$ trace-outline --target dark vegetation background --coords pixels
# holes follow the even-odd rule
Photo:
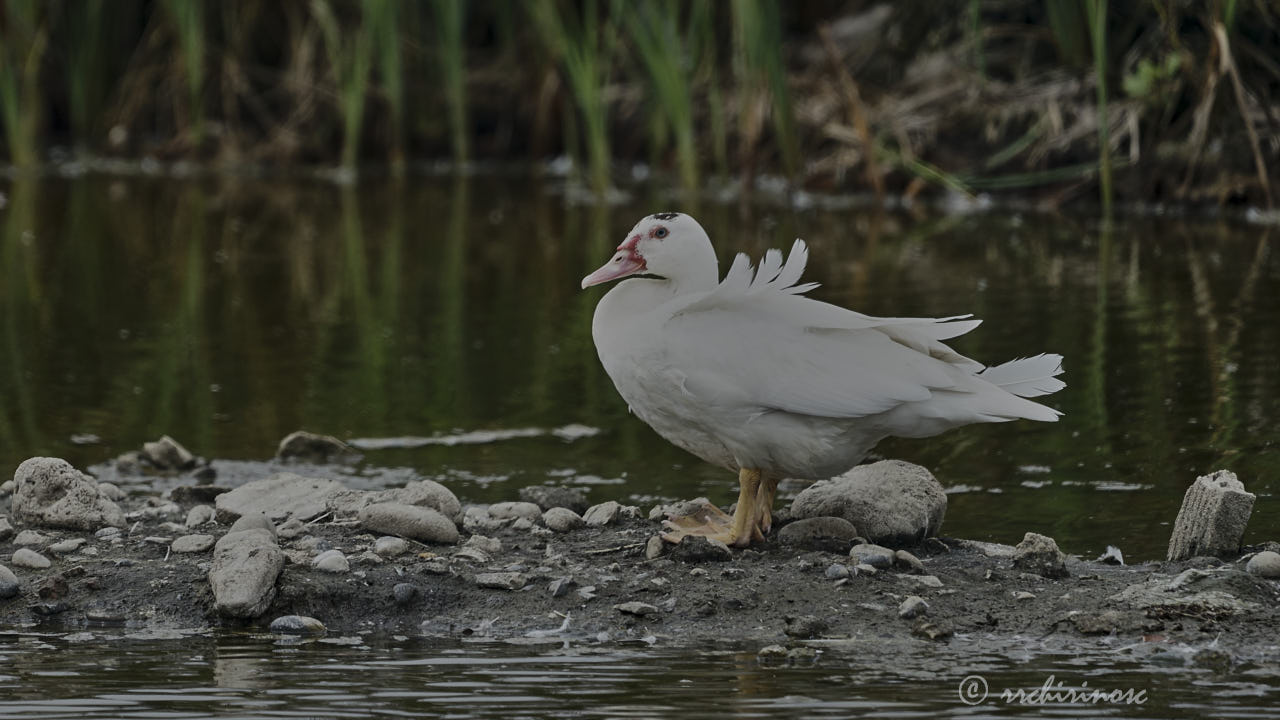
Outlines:
[[[908,194],[944,186],[960,192],[1008,191],[1029,194],[1050,205],[1076,199],[1271,206],[1280,141],[1280,5],[1271,0],[820,0],[807,3],[772,0],[480,0],[0,0],[0,154],[15,173],[23,168],[130,161],[175,170],[273,171],[297,167],[338,167],[341,176],[412,171],[419,163],[524,164],[568,155],[583,183],[598,191],[648,170],[687,188],[781,176],[810,189]]]

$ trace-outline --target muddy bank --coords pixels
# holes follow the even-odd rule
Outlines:
[[[1018,548],[940,536],[887,551],[837,531],[790,533],[785,510],[765,543],[732,551],[703,542],[698,548],[678,548],[652,540],[662,529],[656,512],[606,503],[583,511],[571,492],[528,495],[565,512],[546,511],[531,502],[449,508],[438,514],[460,518],[456,542],[420,542],[368,530],[368,512],[336,513],[329,504],[249,532],[273,537],[283,563],[261,608],[247,617],[229,617],[211,591],[210,572],[233,527],[226,485],[193,485],[189,478],[162,492],[121,492],[116,501],[125,519],[123,524],[81,529],[38,527],[15,521],[11,491],[0,502],[0,560],[13,574],[0,573],[0,628],[104,631],[241,629],[265,632],[274,620],[291,614],[317,619],[329,633],[600,642],[637,641],[670,645],[702,645],[733,641],[767,645],[889,643],[923,648],[932,643],[972,646],[974,652],[1012,650],[1033,642],[1070,650],[1106,642],[1160,648],[1213,648],[1195,662],[1273,661],[1280,625],[1280,584],[1261,571],[1257,546],[1234,558],[1194,557],[1185,561],[1122,565],[1059,554],[1050,540],[1033,537]],[[320,466],[310,466],[310,480],[366,510],[407,495],[362,495],[317,475]],[[276,628],[312,631],[305,621],[286,620]],[[315,489],[309,501],[330,497]]]

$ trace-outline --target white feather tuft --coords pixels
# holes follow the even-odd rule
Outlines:
[[[1013,394],[1023,397],[1036,397],[1053,393],[1064,388],[1066,384],[1055,377],[1063,372],[1061,355],[1053,354],[1043,354],[1032,357],[1015,359],[999,365],[986,368],[977,376]]]

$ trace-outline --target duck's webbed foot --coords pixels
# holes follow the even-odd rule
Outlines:
[[[712,505],[705,505],[690,515],[671,518],[663,523],[669,530],[661,536],[669,542],[677,543],[690,534],[704,536],[735,547],[745,547],[754,541],[763,540],[758,504],[761,487],[761,472],[745,468],[739,471],[740,495],[734,515],[730,516]]]

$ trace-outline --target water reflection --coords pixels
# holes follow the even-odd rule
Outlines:
[[[598,499],[709,496],[729,502],[734,479],[667,445],[626,412],[595,357],[588,328],[600,290],[579,291],[578,279],[601,262],[637,217],[671,203],[642,197],[620,206],[574,206],[553,186],[526,179],[427,180],[340,187],[317,183],[236,179],[185,181],[93,178],[26,182],[2,187],[10,202],[0,213],[0,398],[0,457],[7,468],[34,454],[61,455],[85,467],[167,432],[211,458],[266,458],[282,435],[301,427],[345,437],[430,437],[457,431],[586,425],[606,432],[568,442],[550,435],[468,446],[434,445],[371,451],[366,461],[448,481],[466,500],[510,499],[520,484],[546,481],[588,484]],[[1229,466],[1260,496],[1256,514],[1275,512],[1274,481],[1280,461],[1280,380],[1271,361],[1280,349],[1280,274],[1265,230],[1150,217],[1121,223],[1112,232],[1069,216],[874,213],[837,209],[797,211],[705,204],[700,214],[724,262],[736,251],[760,252],[801,235],[811,243],[811,275],[824,284],[814,296],[874,314],[939,316],[971,311],[987,322],[956,346],[991,363],[1042,350],[1065,353],[1068,388],[1050,400],[1068,415],[1058,425],[1019,424],[969,428],[929,441],[887,441],[881,452],[926,464],[953,489],[947,533],[1016,542],[1028,528],[1054,535],[1067,550],[1084,554],[1118,543],[1130,558],[1160,556],[1183,489],[1198,473]],[[69,439],[90,432],[104,442],[82,447]],[[1268,539],[1256,522],[1250,540]]]
[[[448,716],[466,718],[548,717],[569,713],[583,717],[664,717],[680,712],[693,716],[776,717],[781,714],[811,717],[883,716],[917,718],[1001,715],[1013,717],[1100,717],[1139,714],[1145,717],[1271,717],[1280,682],[1273,662],[1246,661],[1229,674],[1215,674],[1189,661],[1197,648],[1150,646],[1117,649],[1102,642],[1094,653],[1060,654],[1034,643],[1013,657],[974,651],[971,646],[923,645],[909,655],[865,641],[850,647],[817,644],[810,656],[771,664],[759,661],[751,648],[704,652],[675,648],[634,649],[573,643],[569,647],[435,642],[414,639],[301,642],[223,634],[177,642],[136,642],[105,637],[89,640],[50,636],[22,639],[0,636],[0,654],[14,670],[0,677],[0,718],[325,717]],[[1073,688],[1144,690],[1148,701],[1143,706],[1081,705],[1010,705],[999,699],[1003,690],[1033,690],[1051,677]],[[974,707],[961,703],[957,690],[962,678],[979,674],[989,686],[988,698]]]

